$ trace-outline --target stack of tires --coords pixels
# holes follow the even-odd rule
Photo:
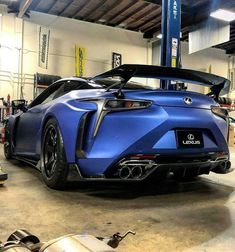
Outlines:
[[[38,73],[34,74],[34,83],[38,85],[41,85],[48,86],[58,80],[61,79],[61,76],[54,75],[50,75]]]

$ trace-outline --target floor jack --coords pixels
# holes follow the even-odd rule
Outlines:
[[[2,169],[0,165],[0,185],[3,185],[4,183],[8,178],[7,172],[6,174]]]

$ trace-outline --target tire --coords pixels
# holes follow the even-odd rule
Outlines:
[[[6,122],[5,125],[5,134],[4,149],[4,155],[7,160],[13,159],[12,158],[12,148],[10,138],[10,136],[8,122]]]
[[[6,143],[5,141],[4,146],[4,155],[7,160],[13,159],[12,158],[11,146],[9,142]]]
[[[64,147],[63,140],[57,121],[53,118],[49,119],[45,126],[43,134],[42,148],[41,153],[41,170],[44,182],[49,187],[53,189],[64,189],[66,185],[66,181],[69,169],[66,158]]]

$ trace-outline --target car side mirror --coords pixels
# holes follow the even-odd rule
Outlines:
[[[22,99],[18,100],[13,100],[12,103],[12,109],[13,111],[17,110],[21,110],[21,111],[25,112],[27,111],[26,100]]]

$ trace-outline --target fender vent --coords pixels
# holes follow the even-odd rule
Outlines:
[[[84,150],[89,126],[89,123],[91,116],[92,113],[90,112],[86,112],[82,117],[79,122],[79,126],[78,130],[76,146],[76,157],[80,159],[82,159],[86,158],[86,154]]]

